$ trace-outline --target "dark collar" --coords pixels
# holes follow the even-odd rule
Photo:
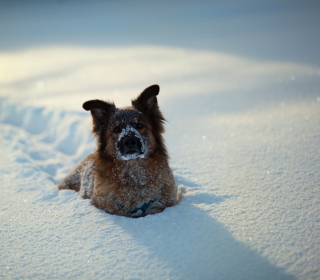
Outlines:
[[[155,200],[152,200],[143,204],[143,205],[134,209],[130,212],[133,218],[134,217],[138,217],[145,216],[147,211],[150,207],[155,201],[157,199],[153,199]]]

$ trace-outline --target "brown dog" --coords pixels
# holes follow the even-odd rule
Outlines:
[[[179,199],[178,189],[175,184],[172,172],[168,164],[168,157],[162,135],[164,131],[164,119],[158,105],[156,96],[159,92],[159,85],[154,85],[147,88],[132,102],[132,106],[118,109],[113,103],[96,100],[87,101],[82,105],[85,110],[90,110],[93,118],[93,133],[97,141],[97,147],[96,151],[79,162],[69,173],[59,185],[59,189],[71,189],[77,191],[83,198],[91,198],[94,205],[108,213],[130,217],[139,217],[160,212],[167,207],[177,204]]]

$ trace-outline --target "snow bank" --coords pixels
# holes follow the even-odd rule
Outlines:
[[[32,135],[14,127],[1,124],[1,190],[3,203],[1,204],[2,224],[1,276],[7,279],[16,278],[56,279],[67,278],[86,279],[90,278],[101,279],[107,278],[116,279],[240,279],[292,279],[242,243],[235,240],[226,228],[202,209],[196,203],[206,204],[213,208],[225,199],[208,193],[185,198],[178,206],[170,208],[160,214],[140,219],[133,219],[109,215],[93,207],[88,200],[84,200],[72,191],[57,191],[55,184],[51,180],[51,176],[41,170],[41,158],[36,158],[37,162],[29,156],[29,147],[38,143]],[[51,150],[37,145],[38,152]]]
[[[315,1],[183,1],[116,1],[2,1],[0,11],[0,278],[7,279],[280,279],[320,279],[319,163],[320,155],[320,108],[319,29],[319,3]],[[98,98],[115,101],[118,106],[128,105],[145,87],[157,83],[161,85],[159,104],[168,121],[166,139],[176,181],[187,191],[180,204],[156,215],[135,219],[113,216],[99,210],[72,191],[58,191],[56,185],[75,163],[94,149],[94,142],[90,133],[90,114],[82,110],[82,102]]]
[[[255,61],[215,53],[169,48],[134,48],[124,49],[46,48],[0,55],[15,71],[9,69],[1,81],[0,118],[0,154],[1,226],[0,275],[7,279],[60,279],[64,278],[89,279],[318,279],[320,274],[319,218],[320,99],[318,90],[320,70],[311,66]],[[94,150],[94,142],[90,133],[91,118],[89,113],[80,111],[84,101],[94,98],[115,100],[117,105],[126,105],[145,87],[156,82],[160,84],[159,104],[168,120],[166,139],[176,180],[187,191],[181,203],[158,214],[137,219],[114,216],[99,210],[72,191],[57,191],[56,184],[76,162]],[[111,78],[95,80],[92,70]],[[160,65],[160,71],[150,71],[152,65]],[[54,64],[54,59],[65,59],[65,63]],[[120,69],[126,71],[120,79]],[[117,69],[116,62],[122,64]]]

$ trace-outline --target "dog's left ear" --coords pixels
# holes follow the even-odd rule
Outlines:
[[[144,113],[151,114],[152,114],[159,110],[157,99],[157,95],[159,94],[160,88],[158,85],[152,85],[144,90],[135,100],[132,100],[132,105],[138,110]]]
[[[158,85],[152,85],[144,90],[135,100],[132,100],[132,104],[134,108],[146,115],[152,123],[153,128],[157,131],[161,133],[164,132],[164,128],[163,123],[165,120],[159,108],[157,98],[156,96],[159,94],[160,88]]]

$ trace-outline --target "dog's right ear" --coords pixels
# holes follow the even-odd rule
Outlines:
[[[88,101],[83,104],[83,108],[88,111],[90,110],[93,118],[93,131],[94,133],[98,133],[103,128],[104,128],[112,111],[114,111],[116,107],[113,103],[106,102],[101,100],[92,100]]]

